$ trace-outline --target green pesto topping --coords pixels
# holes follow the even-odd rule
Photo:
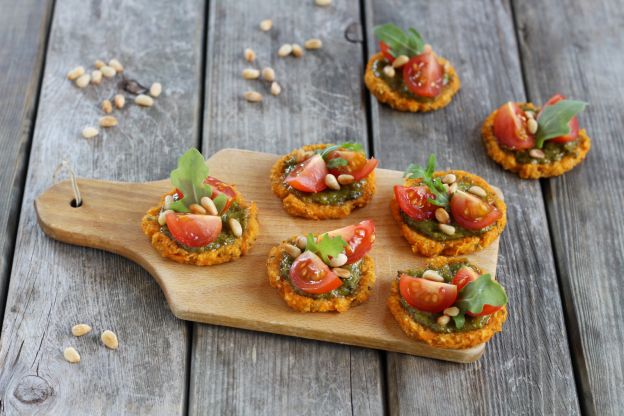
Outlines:
[[[420,102],[433,102],[438,97],[424,97],[413,94],[403,81],[402,71],[399,67],[394,77],[389,77],[383,72],[383,68],[388,65],[392,65],[384,58],[381,58],[374,61],[371,68],[373,73],[376,77],[381,79],[394,91],[403,97],[412,100]],[[444,89],[449,84],[450,78],[446,72],[444,75],[442,84]]]
[[[523,164],[550,164],[559,161],[565,157],[570,155],[574,157],[578,156],[578,140],[565,143],[558,143],[551,141],[546,141],[542,149],[545,155],[545,157],[541,159],[531,157],[529,153],[531,149],[520,151],[505,148],[506,151],[513,153],[517,162]]]

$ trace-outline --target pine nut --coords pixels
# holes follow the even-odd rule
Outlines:
[[[315,4],[318,6],[323,7],[331,5],[332,1],[333,0],[315,0]]]
[[[248,91],[244,93],[244,97],[247,101],[252,102],[261,102],[262,100],[263,99],[261,94],[255,91]]]
[[[76,349],[72,347],[66,347],[63,354],[65,359],[65,360],[71,363],[79,363],[80,361],[80,356]]]
[[[303,236],[299,236],[298,238],[297,236],[296,243],[297,247],[303,250],[307,247],[307,237]]]
[[[384,67],[383,70],[384,73],[387,77],[392,78],[394,77],[396,73],[395,68],[390,65],[388,65]]]
[[[206,215],[207,213],[206,209],[202,206],[198,204],[194,203],[189,206],[189,210],[194,214],[202,215]]]
[[[456,175],[449,173],[442,178],[442,182],[445,184],[449,184],[449,185],[457,181]]]
[[[325,184],[331,189],[336,190],[340,190],[340,186],[336,178],[333,174],[327,174],[325,178]]]
[[[103,101],[101,105],[102,111],[103,111],[108,114],[110,114],[112,111],[112,104],[110,100],[107,99]]]
[[[427,270],[423,273],[422,278],[433,281],[440,282],[444,282],[444,279],[437,271],[433,270]]]
[[[484,198],[487,196],[487,192],[482,188],[479,186],[474,185],[476,186],[471,186],[467,191],[477,196]]]
[[[160,212],[158,219],[158,221],[159,225],[164,226],[166,223],[166,218],[169,213],[173,213],[173,211],[168,209],[165,210]]]
[[[106,65],[100,68],[101,73],[102,71],[103,76],[107,78],[111,78],[115,76],[117,74],[116,73],[115,69],[109,66]]]
[[[450,216],[446,210],[444,208],[440,207],[435,210],[435,217],[438,222],[444,224],[448,224],[450,221]]]
[[[278,56],[283,57],[285,57],[291,54],[292,52],[292,45],[290,44],[285,44],[281,46],[278,51]]]
[[[445,224],[438,224],[438,228],[444,233],[448,235],[454,235],[455,233],[455,227]]]
[[[163,208],[166,210],[170,210],[171,206],[174,202],[174,199],[172,195],[166,195],[164,199]]]
[[[250,62],[254,62],[256,58],[256,55],[254,51],[250,48],[246,48],[244,51],[244,57],[246,61]]]
[[[71,330],[73,335],[77,337],[79,337],[88,334],[92,329],[89,325],[85,324],[78,324],[73,326]]]
[[[275,96],[279,95],[281,92],[281,86],[276,82],[272,82],[271,87],[271,94]]]
[[[330,260],[329,265],[334,268],[336,267],[340,267],[346,264],[347,260],[348,260],[347,257],[344,253],[340,253],[334,257]]]
[[[75,83],[77,87],[82,88],[86,87],[90,82],[91,80],[91,76],[88,74],[83,74],[77,79],[76,79]]]
[[[339,277],[345,279],[349,278],[351,276],[351,272],[347,269],[338,267],[334,268],[331,270]]]
[[[337,181],[342,185],[348,185],[353,183],[354,181],[354,176],[349,174],[342,174],[338,176]]]
[[[457,182],[455,182],[449,186],[449,192],[450,194],[454,194],[457,190],[458,189],[458,185]]]
[[[95,62],[95,65],[96,69],[100,69],[104,66],[106,66],[105,62],[104,62],[101,60],[97,59]]]
[[[533,119],[535,117],[535,113],[532,111],[525,111],[526,117],[530,119]]]
[[[542,150],[538,149],[532,149],[529,151],[529,155],[533,158],[538,159],[542,159],[545,157],[545,153]]]
[[[301,249],[293,245],[289,244],[285,244],[284,247],[284,251],[290,256],[296,259],[300,254],[301,256]]]
[[[252,68],[244,68],[242,72],[242,76],[243,78],[248,80],[255,79],[259,78],[260,74],[260,71],[256,69]]]
[[[293,56],[297,57],[297,58],[302,56],[304,55],[304,51],[302,47],[298,44],[292,44],[292,52]]]
[[[118,347],[118,341],[117,337],[115,333],[109,330],[105,330],[101,335],[101,340],[107,348],[112,349],[117,349]]]
[[[114,98],[114,103],[116,108],[121,109],[125,106],[125,97],[121,94],[116,94]]]
[[[452,317],[456,316],[458,315],[460,311],[458,307],[454,306],[447,308],[443,311],[444,315],[446,315]]]
[[[267,67],[262,70],[262,78],[268,81],[274,81],[275,79],[275,73],[273,69],[269,67]]]
[[[393,61],[392,66],[394,69],[399,68],[406,64],[409,60],[409,59],[410,58],[405,55],[400,55]]]
[[[101,82],[102,78],[102,74],[100,70],[93,70],[91,74],[91,83],[95,85],[99,85]]]
[[[154,103],[153,98],[149,96],[144,94],[139,94],[141,95],[136,96],[134,102],[138,105],[145,107],[151,107]]]
[[[272,20],[268,19],[264,20],[263,19],[260,23],[260,29],[265,32],[270,30],[272,27]]]
[[[230,218],[228,222],[228,224],[233,234],[237,237],[241,237],[243,232],[242,227],[238,220],[234,218]]]
[[[67,79],[71,81],[73,81],[77,79],[85,73],[85,68],[82,66],[78,66],[71,70],[67,73]]]
[[[322,41],[320,39],[316,38],[312,38],[307,40],[304,42],[304,47],[309,50],[321,49],[322,45]]]
[[[431,53],[432,51],[432,46],[429,44],[425,44],[423,48],[423,53]]]
[[[118,125],[118,123],[117,119],[113,116],[104,116],[99,119],[99,125],[106,128],[113,127]]]
[[[159,97],[162,91],[162,87],[161,83],[157,82],[156,82],[151,85],[149,92],[152,97]]]
[[[85,127],[82,131],[82,136],[85,138],[92,138],[98,135],[100,133],[99,132],[95,127],[87,126],[89,127]]]
[[[124,68],[120,62],[116,59],[111,59],[108,64],[108,66],[112,67],[117,73],[120,73],[124,71]]]
[[[443,316],[438,317],[436,321],[438,325],[445,326],[450,322],[450,317],[446,315],[441,315]]]
[[[537,132],[538,128],[538,124],[536,120],[532,118],[529,118],[527,123],[527,127],[528,129],[531,134],[535,134]]]
[[[203,208],[205,208],[206,212],[210,215],[218,215],[218,210],[212,199],[206,196],[205,196],[200,199],[200,202]]]

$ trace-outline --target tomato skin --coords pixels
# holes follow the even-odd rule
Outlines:
[[[355,181],[358,181],[368,176],[378,165],[378,160],[374,158],[372,158],[367,160],[365,164],[361,169],[357,171],[352,173],[353,176]]]
[[[527,119],[525,114],[516,102],[508,102],[500,107],[497,111],[494,119],[493,130],[494,135],[499,143],[511,149],[518,150],[524,150],[534,148],[536,143],[534,135],[530,134],[527,127]]]
[[[384,57],[389,63],[393,63],[395,59],[395,57],[390,53],[390,49],[388,45],[384,42],[380,41],[379,45],[381,52]]]
[[[227,197],[227,201],[222,211],[222,213],[226,212],[235,198],[236,197],[236,193],[234,189],[231,185],[225,183],[214,177],[208,176],[204,181],[205,184],[209,184],[212,188],[212,192],[211,199],[215,199],[218,195],[223,194]]]
[[[371,250],[375,239],[375,226],[373,220],[365,220],[357,224],[352,225],[328,232],[327,234],[331,237],[340,236],[348,243],[348,247],[345,248],[345,253],[347,256],[347,264],[351,264],[359,260]]]
[[[399,284],[401,296],[413,307],[422,311],[434,313],[439,313],[453,304],[457,298],[457,286],[451,284],[432,281],[421,278],[416,278],[405,274],[401,274]]]
[[[345,150],[337,150],[329,153],[326,157],[328,162],[333,159],[341,158],[347,161],[349,165],[343,166],[339,166],[328,171],[338,177],[341,174],[349,174],[353,176],[355,181],[358,181],[369,175],[378,165],[378,161],[374,158],[368,159],[360,152]]]
[[[314,193],[322,191],[327,188],[325,181],[325,176],[329,173],[325,161],[319,154],[318,153],[296,166],[285,179],[284,182],[296,189],[303,192]]]
[[[450,209],[454,220],[462,227],[471,230],[480,230],[494,223],[503,216],[497,208],[483,200],[475,196],[462,191],[456,191],[453,195],[450,202]]]
[[[569,128],[569,133],[566,135],[557,137],[549,140],[558,143],[565,143],[576,140],[578,136],[579,128],[579,124],[578,119],[575,115],[568,124]],[[566,97],[560,94],[556,94],[547,101],[540,112],[537,116],[538,121],[541,113],[545,107],[553,105],[560,101],[565,99]]]
[[[290,277],[292,284],[302,291],[312,294],[323,294],[342,286],[342,280],[334,273],[328,267],[317,255],[309,251],[306,251],[295,259],[290,269]]]
[[[394,185],[394,194],[401,210],[402,211],[411,218],[421,221],[435,218],[435,211],[437,207],[429,202],[428,199],[435,199],[434,195],[430,193],[427,186],[422,186],[406,187],[398,185]]]
[[[403,67],[403,78],[404,82],[410,91],[416,95],[423,97],[433,98],[439,95],[442,89],[444,70],[443,66],[439,64],[432,52],[425,52],[410,59]]]
[[[221,217],[208,215],[184,214],[171,212],[166,215],[166,223],[169,230],[174,239],[187,246],[192,247],[202,247],[216,240],[222,228],[222,224]]]
[[[483,307],[482,312],[477,314],[473,313],[469,311],[466,311],[466,314],[472,317],[478,317],[483,316],[490,315],[498,311],[498,310],[502,309],[503,306],[495,306],[487,304],[486,303]]]
[[[452,284],[457,286],[458,292],[462,290],[466,285],[475,280],[479,277],[478,273],[472,268],[467,266],[462,266],[455,275],[451,282]]]

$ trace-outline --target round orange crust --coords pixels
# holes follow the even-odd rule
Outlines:
[[[400,208],[395,198],[391,199],[390,206],[393,217],[399,225],[403,235],[410,244],[413,252],[426,257],[430,257],[438,255],[453,256],[472,253],[488,246],[500,236],[506,225],[506,205],[503,200],[497,193],[485,180],[478,176],[461,170],[438,171],[433,176],[440,177],[452,172],[456,176],[458,182],[463,179],[481,187],[487,192],[487,196],[488,202],[492,203],[502,214],[502,216],[491,229],[480,235],[474,236],[469,236],[457,239],[445,241],[438,241],[430,238],[410,228],[403,220],[400,214]],[[420,179],[405,179],[405,186],[414,186],[420,184]]]
[[[375,97],[381,102],[387,104],[395,110],[413,112],[427,112],[436,110],[446,107],[451,101],[453,96],[457,93],[461,86],[461,82],[452,65],[445,59],[436,55],[436,59],[441,65],[445,67],[445,72],[450,76],[450,83],[443,88],[441,94],[433,100],[429,102],[421,102],[404,97],[392,89],[383,79],[379,78],[373,73],[372,68],[375,61],[384,59],[382,53],[377,53],[370,58],[367,65],[364,78],[366,86]],[[401,76],[400,72],[395,76]]]
[[[507,309],[504,307],[492,315],[488,323],[483,328],[467,331],[451,333],[438,333],[414,321],[409,314],[403,307],[400,302],[400,296],[398,286],[398,281],[395,279],[392,283],[390,296],[388,297],[387,304],[392,314],[399,324],[402,330],[410,337],[428,344],[435,347],[453,349],[461,349],[470,348],[485,342],[489,340],[495,333],[500,332],[507,317]],[[432,268],[439,268],[452,261],[461,261],[466,259],[455,259],[443,257],[437,257],[432,259],[428,266]]]
[[[499,144],[493,132],[494,119],[498,110],[494,110],[486,119],[482,127],[482,135],[487,153],[491,158],[505,169],[517,173],[522,179],[536,179],[547,177],[559,176],[569,171],[582,162],[585,158],[591,147],[591,140],[584,129],[579,130],[579,142],[577,146],[578,151],[577,155],[566,155],[561,160],[551,163],[546,164],[532,163],[518,163],[513,152],[502,148]],[[517,103],[521,105],[526,105],[535,110],[539,110],[530,103]]]
[[[372,198],[375,192],[375,171],[371,172],[366,178],[366,181],[362,188],[363,195],[356,199],[348,201],[339,205],[324,205],[312,202],[306,202],[289,192],[283,181],[283,175],[285,164],[291,157],[299,155],[304,152],[327,148],[331,144],[315,144],[305,146],[279,158],[272,168],[270,177],[273,191],[282,201],[285,211],[291,215],[301,217],[312,219],[334,219],[346,217],[356,208],[365,206]]]
[[[144,232],[150,239],[153,247],[163,256],[179,263],[191,264],[201,266],[206,266],[219,264],[229,262],[246,254],[255,242],[259,231],[259,224],[257,218],[257,208],[254,202],[248,204],[237,191],[235,200],[242,208],[246,208],[248,212],[247,225],[242,236],[233,243],[214,250],[203,252],[190,252],[181,247],[172,239],[160,231],[161,227],[158,222],[157,219],[164,201],[165,196],[173,194],[175,190],[162,196],[159,205],[151,208],[143,218],[141,225]]]
[[[332,311],[345,312],[353,306],[363,303],[368,299],[375,282],[374,262],[370,256],[364,256],[361,266],[361,276],[358,287],[354,293],[348,296],[326,299],[315,299],[298,294],[290,283],[280,278],[280,262],[285,251],[284,247],[285,243],[283,243],[271,249],[267,263],[267,267],[268,279],[271,286],[277,289],[280,295],[290,308],[300,312],[328,312]]]

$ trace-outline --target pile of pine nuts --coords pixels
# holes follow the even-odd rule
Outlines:
[[[106,348],[116,350],[119,345],[118,339],[116,334],[110,330],[106,330],[101,333],[100,338],[101,341]],[[70,346],[64,349],[63,354],[66,361],[73,364],[78,363],[81,361],[80,355],[74,347]],[[81,337],[91,333],[92,329],[88,324],[76,324],[71,329],[72,334],[76,337]]]

